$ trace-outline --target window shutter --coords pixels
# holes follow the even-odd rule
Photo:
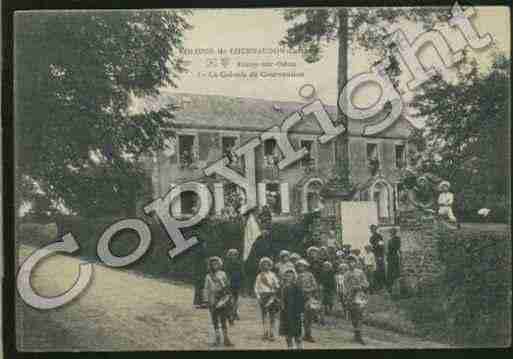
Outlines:
[[[179,142],[179,137],[178,134],[174,140],[174,145],[173,143],[174,149],[174,153],[169,156],[170,157],[165,156],[161,156],[164,158],[169,160],[169,163],[174,164],[178,163]],[[157,162],[160,163],[160,160]]]
[[[286,214],[290,213],[290,201],[289,188],[289,184],[287,183],[281,183],[280,185],[280,189],[281,205],[282,213],[286,213]]]
[[[208,155],[210,150],[211,150],[211,138],[213,135],[209,133],[200,132],[198,135],[199,149],[199,159],[200,161],[204,161],[208,159]]]
[[[319,148],[319,152],[318,163],[331,164],[334,162],[334,149],[333,142],[335,141],[330,141],[324,144],[318,144]]]
[[[264,183],[258,183],[258,194],[259,202],[261,207],[265,205],[266,205],[266,184]]]
[[[220,214],[224,207],[224,190],[223,183],[214,183],[214,192],[215,210],[216,214]]]
[[[175,197],[171,203],[171,212],[172,216],[176,218],[181,216],[181,196],[177,196],[179,197]],[[174,183],[173,182],[170,186],[170,190],[171,189],[177,185]]]

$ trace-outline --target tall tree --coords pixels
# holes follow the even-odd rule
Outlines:
[[[172,108],[135,114],[129,110],[134,98],[159,94],[158,88],[165,85],[174,86],[176,78],[184,69],[179,53],[182,46],[183,34],[191,26],[186,22],[187,11],[111,11],[63,12],[53,13],[28,12],[15,14],[15,91],[16,181],[18,205],[33,194],[33,182],[54,204],[59,202],[76,213],[89,216],[110,212],[122,213],[134,209],[133,199],[144,190],[144,173],[139,160],[143,155],[164,148],[165,139],[173,134],[171,126]]]
[[[477,218],[477,210],[484,207],[492,208],[493,216],[498,220],[504,220],[506,215],[506,202],[509,174],[508,170],[510,149],[508,143],[510,111],[509,107],[510,95],[510,71],[511,61],[503,55],[497,54],[489,72],[483,73],[475,61],[471,61],[459,72],[457,81],[449,82],[438,76],[427,82],[414,98],[411,105],[417,110],[417,116],[425,119],[424,136],[426,144],[422,164],[425,169],[451,181],[454,191],[460,194],[459,210],[472,219]]]
[[[390,25],[397,23],[402,20],[421,22],[426,29],[432,28],[435,22],[448,18],[450,9],[414,8],[317,8],[315,9],[287,9],[283,11],[284,19],[291,24],[282,43],[292,48],[302,48],[306,62],[315,62],[321,59],[323,47],[329,43],[338,42],[338,50],[337,82],[338,90],[342,90],[347,81],[348,51],[350,46],[359,46],[365,50],[369,50],[382,58],[391,57],[391,73],[397,73],[397,62],[389,54],[390,49],[384,45],[383,39],[389,34]],[[346,133],[337,138],[337,152],[336,159],[339,166],[335,178],[341,185],[346,187],[351,186],[348,177],[348,142]],[[347,121],[342,112],[338,111],[337,121],[345,123],[347,129]]]

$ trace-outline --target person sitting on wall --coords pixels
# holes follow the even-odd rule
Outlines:
[[[438,214],[447,218],[453,223],[457,223],[459,228],[459,224],[453,212],[452,207],[454,200],[454,196],[452,192],[449,192],[450,184],[448,181],[442,181],[439,185],[439,189],[440,193],[438,199],[438,205],[439,207]]]

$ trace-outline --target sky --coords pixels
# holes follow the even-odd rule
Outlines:
[[[229,53],[231,48],[276,48],[283,37],[289,24],[283,20],[282,14],[276,9],[197,9],[188,20],[195,27],[186,34],[185,47],[191,49],[213,49],[215,53],[205,54],[185,54],[189,72],[183,75],[178,84],[178,88],[165,88],[164,92],[181,92],[258,98],[279,101],[305,101],[299,94],[299,89],[306,83],[314,86],[319,99],[328,104],[336,104],[338,93],[336,85],[337,77],[337,46],[336,42],[326,46],[321,61],[311,64],[306,63],[300,54],[271,55],[267,54],[254,54],[238,55]],[[494,47],[509,54],[510,50],[510,16],[508,7],[475,7],[476,15],[470,19],[481,36],[489,32],[494,41]],[[371,64],[378,59],[363,51],[357,49],[349,53],[349,78],[359,73],[369,71]],[[254,70],[268,72],[294,72],[303,76],[276,78],[257,76],[252,78],[228,77],[226,73],[243,71],[247,74]],[[354,104],[361,107],[370,106],[377,98],[380,89],[375,86],[359,93],[354,100]],[[390,33],[399,28],[405,33],[410,42],[422,32],[420,26],[407,22],[403,22],[390,29]],[[442,24],[441,31],[448,40],[451,47],[465,40],[458,31]],[[490,66],[491,47],[479,53],[471,51],[484,71]],[[434,60],[435,51],[427,45],[418,58],[426,65],[439,65]],[[409,71],[403,71],[400,81],[404,84],[409,78]],[[441,69],[448,80],[454,75],[454,71]],[[410,91],[402,96],[406,103],[412,97],[413,93]],[[244,62],[246,66],[258,64],[258,68],[239,67],[239,62]],[[220,55],[216,52],[219,47],[229,52]],[[262,62],[269,62],[272,67],[262,67]],[[221,71],[226,74],[221,78]]]

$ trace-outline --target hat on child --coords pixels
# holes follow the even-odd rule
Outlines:
[[[340,270],[344,268],[348,268],[348,267],[347,263],[340,263],[337,268]]]
[[[290,256],[290,252],[286,250],[282,250],[279,252],[279,256],[281,257],[286,256]]]
[[[268,257],[262,257],[259,262],[259,267],[260,267],[265,263],[267,262],[268,263],[272,266],[273,265],[273,261]]]
[[[223,262],[221,258],[217,256],[213,256],[209,258],[209,263],[215,262],[219,262],[222,266],[223,264]]]
[[[296,265],[303,265],[307,267],[311,266],[309,264],[306,260],[303,259],[299,259],[301,260],[297,261]]]
[[[336,252],[336,256],[339,257],[344,255],[344,252],[342,250],[339,250]]]
[[[227,256],[238,255],[239,253],[239,251],[237,249],[233,248],[229,249],[227,252]]]
[[[291,261],[292,260],[295,259],[293,260],[297,260],[301,259],[301,256],[297,253],[292,253],[290,256]]]
[[[315,246],[313,246],[309,247],[306,251],[307,256],[308,255],[312,252],[314,251],[318,252],[319,250],[319,248]]]
[[[294,279],[298,278],[297,277],[297,272],[292,268],[288,268],[282,273],[285,274],[290,272],[294,274]]]
[[[441,190],[443,186],[446,186],[449,190],[450,186],[450,182],[446,181],[442,181],[439,185],[439,190]]]

